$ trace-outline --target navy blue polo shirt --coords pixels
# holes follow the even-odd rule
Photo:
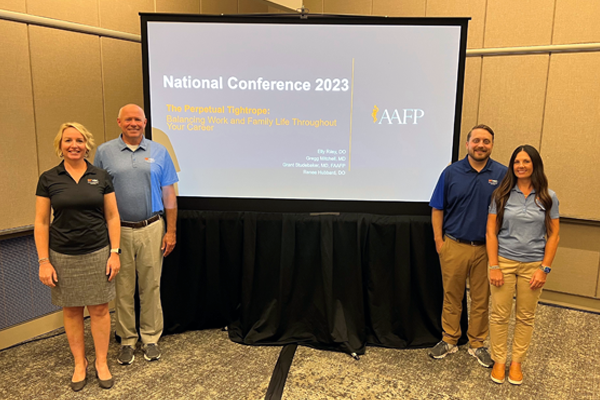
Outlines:
[[[485,238],[488,209],[493,191],[497,188],[507,171],[507,167],[489,158],[485,167],[479,172],[472,168],[467,157],[450,165],[443,171],[433,192],[429,205],[434,208],[444,211],[443,224],[443,232],[459,239],[484,242]]]
[[[49,198],[54,215],[49,231],[49,248],[59,253],[73,255],[86,254],[101,249],[109,245],[109,240],[104,211],[104,195],[114,192],[111,176],[104,170],[91,165],[86,159],[87,169],[78,183],[71,177],[64,167],[64,161],[57,166],[45,172],[40,176],[35,195]]]

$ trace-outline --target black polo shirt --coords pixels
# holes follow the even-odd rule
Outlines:
[[[59,165],[45,172],[40,176],[36,192],[37,196],[50,198],[54,215],[49,234],[49,246],[52,250],[63,254],[76,255],[89,253],[101,249],[109,244],[108,232],[104,214],[104,195],[114,192],[112,177],[104,170],[96,167],[86,161],[87,169],[77,184],[64,168],[64,161]]]

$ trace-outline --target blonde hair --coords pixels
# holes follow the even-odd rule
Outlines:
[[[63,154],[61,148],[62,136],[64,131],[68,128],[72,128],[76,129],[80,133],[81,133],[85,141],[86,148],[87,150],[85,156],[87,158],[95,145],[94,139],[92,133],[87,130],[83,125],[75,122],[66,122],[68,123],[63,123],[59,129],[59,131],[54,140],[54,148],[56,153],[59,158],[63,158]]]

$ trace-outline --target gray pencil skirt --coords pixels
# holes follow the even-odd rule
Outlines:
[[[90,253],[79,255],[67,255],[50,250],[49,255],[50,261],[57,272],[58,282],[55,287],[51,289],[51,300],[53,304],[62,307],[72,307],[103,304],[112,300],[115,296],[114,278],[110,283],[106,274],[106,265],[110,254],[109,245],[104,248]]]

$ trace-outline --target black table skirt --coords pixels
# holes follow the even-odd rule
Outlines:
[[[435,249],[430,218],[419,216],[382,216],[367,214],[320,215],[243,212],[216,212],[183,210],[179,212],[176,249],[164,261],[161,287],[165,326],[164,334],[228,326],[230,339],[235,342],[253,345],[280,345],[296,343],[323,349],[363,354],[367,345],[406,348],[431,346],[441,339],[441,315],[443,294],[439,260]],[[463,301],[462,329],[463,333],[460,343],[466,343],[466,301]]]

